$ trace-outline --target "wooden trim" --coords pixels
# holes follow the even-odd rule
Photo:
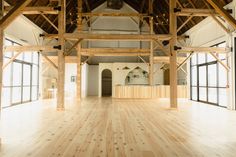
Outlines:
[[[21,10],[25,8],[32,0],[23,0],[19,2],[4,16],[3,17],[0,21],[0,28],[4,29],[3,30],[17,17],[22,13]]]

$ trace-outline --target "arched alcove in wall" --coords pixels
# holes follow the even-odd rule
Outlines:
[[[149,76],[148,77],[148,72],[144,70],[138,66],[139,67],[137,67],[128,73],[125,80],[125,84],[128,85],[143,85],[148,84],[148,80]]]
[[[102,96],[105,97],[112,96],[112,71],[108,69],[104,69],[102,72],[102,90],[101,88],[102,92]]]

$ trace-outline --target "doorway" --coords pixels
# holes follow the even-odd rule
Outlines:
[[[108,97],[112,96],[112,74],[111,70],[106,69],[102,71],[102,96],[104,97]]]

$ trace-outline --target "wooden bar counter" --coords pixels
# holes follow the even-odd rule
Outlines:
[[[147,85],[127,85],[121,86],[123,85],[118,85],[116,86],[115,87],[115,98],[137,98],[148,99],[165,98],[169,98],[170,96],[170,86],[166,85],[149,86]],[[187,90],[187,86],[185,85],[178,85],[178,98],[188,98]]]

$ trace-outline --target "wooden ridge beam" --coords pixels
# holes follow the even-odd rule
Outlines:
[[[44,6],[40,7],[40,6],[35,7],[29,6],[31,7],[26,7],[22,9],[21,10],[22,14],[28,15],[33,14],[43,14],[41,13],[46,14],[58,14],[58,10],[55,9],[55,7],[50,7]],[[5,6],[4,9],[5,7],[5,12],[9,12],[12,8],[11,6]]]
[[[10,23],[22,13],[21,10],[25,8],[32,0],[23,0],[19,2],[4,16],[3,17],[0,21],[0,28],[4,30]]]
[[[229,14],[231,13],[226,12],[228,11],[224,9],[223,6],[222,6],[215,0],[206,0],[215,10],[217,12],[223,17],[224,17],[225,20],[235,29],[236,29],[236,20]]]

